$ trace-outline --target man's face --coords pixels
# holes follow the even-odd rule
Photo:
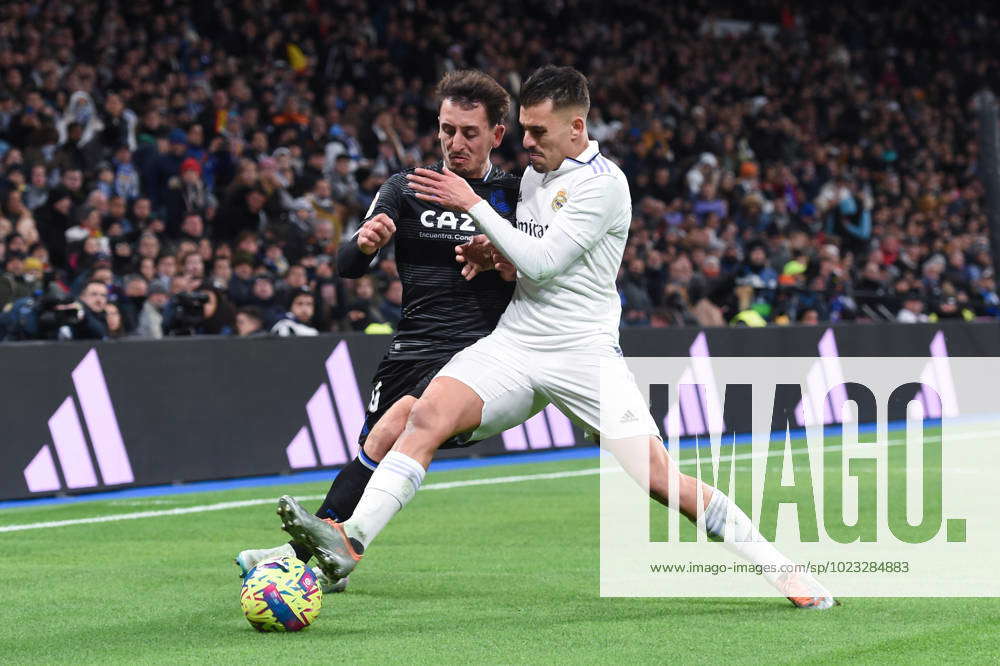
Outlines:
[[[163,275],[170,277],[174,276],[176,272],[176,261],[174,257],[170,255],[166,255],[160,259],[157,265],[158,272]]]
[[[262,209],[266,199],[262,193],[255,191],[251,191],[247,196],[247,202],[249,210],[253,213],[257,213]]]
[[[196,278],[201,278],[204,274],[204,264],[200,254],[188,254],[184,263],[184,272],[189,276]]]
[[[159,253],[160,245],[155,236],[144,236],[140,239],[139,246],[139,254],[144,257],[155,258]]]
[[[68,215],[72,207],[72,200],[68,195],[59,199],[54,203],[53,207],[63,215]]]
[[[239,263],[233,269],[236,275],[242,280],[249,280],[253,273],[253,267],[249,264],[243,263]]]
[[[124,199],[120,197],[114,197],[109,202],[108,211],[111,216],[117,219],[123,218],[125,216],[126,210]]]
[[[300,266],[294,266],[290,268],[286,277],[286,281],[289,286],[295,288],[300,288],[305,286],[307,277],[305,269]]]
[[[81,301],[91,310],[98,313],[103,312],[107,303],[108,295],[108,291],[106,286],[101,284],[92,283],[85,288],[81,295]]]
[[[232,274],[232,269],[229,260],[222,258],[215,261],[213,265],[213,276],[222,280],[228,282]]]
[[[135,201],[134,208],[135,217],[140,220],[143,220],[149,217],[151,213],[151,204],[149,199],[141,198]]]
[[[47,180],[45,166],[37,165],[31,169],[31,183],[34,187],[39,188],[44,187]]]
[[[570,107],[554,111],[552,100],[548,100],[531,107],[522,107],[520,113],[520,122],[524,130],[523,145],[528,152],[530,165],[538,172],[543,173],[555,170],[562,164],[563,160],[575,153],[573,142],[585,129],[585,124],[581,115],[581,110]]]
[[[63,184],[69,189],[73,191],[79,190],[82,185],[82,173],[80,170],[72,169],[65,172],[63,179]]]
[[[199,238],[204,234],[204,225],[200,215],[189,215],[183,219],[182,231],[192,237]]]
[[[242,312],[239,312],[236,317],[236,325],[239,336],[247,336],[261,329],[261,322],[254,317]]]
[[[312,297],[303,295],[296,297],[291,306],[291,312],[299,322],[308,322],[312,319],[314,312],[314,305]]]
[[[147,296],[148,286],[146,280],[135,279],[128,282],[125,287],[125,295],[130,298],[139,298]]]
[[[272,298],[274,294],[274,288],[269,280],[259,279],[253,283],[253,295],[260,300],[268,300]]]
[[[322,241],[327,241],[331,239],[333,235],[333,228],[332,223],[328,220],[317,220],[314,225],[314,230],[317,240]]]
[[[446,166],[458,175],[468,178],[483,178],[490,151],[500,145],[505,129],[503,125],[490,126],[485,107],[481,104],[466,108],[446,98],[442,103],[439,112],[439,139]]]

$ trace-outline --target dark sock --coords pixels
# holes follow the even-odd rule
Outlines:
[[[338,522],[343,522],[349,519],[353,513],[373,472],[371,468],[362,462],[360,456],[341,469],[333,481],[325,499],[316,514],[319,518],[330,518]]]
[[[325,499],[315,515],[321,518],[329,518],[342,523],[351,517],[373,472],[360,458],[363,453],[340,470],[333,481]],[[305,546],[293,541],[290,544],[294,550],[297,558],[305,563],[312,557],[311,551]],[[377,464],[372,461],[365,456],[366,461],[370,464]],[[363,551],[363,547],[356,550],[359,554]]]

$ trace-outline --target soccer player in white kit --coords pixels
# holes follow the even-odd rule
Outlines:
[[[470,215],[498,252],[517,269],[516,291],[494,332],[452,357],[413,407],[405,429],[373,475],[352,517],[342,524],[316,518],[287,496],[278,501],[284,529],[312,550],[325,574],[335,579],[348,575],[382,527],[413,498],[439,445],[451,437],[465,432],[478,439],[497,434],[528,419],[551,402],[583,429],[605,441],[649,441],[649,494],[668,507],[670,478],[679,482],[677,509],[692,521],[702,512],[707,533],[724,538],[727,520],[733,525],[727,545],[752,563],[782,566],[793,564],[761,536],[745,513],[722,492],[678,471],[663,446],[659,431],[618,347],[620,302],[615,283],[631,221],[631,201],[626,176],[588,138],[586,121],[590,101],[585,77],[571,67],[546,67],[535,72],[522,86],[520,120],[531,167],[522,177],[515,229],[472,191],[464,180],[446,169],[441,173],[419,168],[408,180],[417,197]],[[831,595],[809,576],[782,573],[769,578],[798,608],[826,609],[836,604]],[[468,277],[485,268],[483,246],[456,248]]]

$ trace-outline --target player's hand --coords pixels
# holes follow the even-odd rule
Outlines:
[[[387,214],[381,213],[364,222],[357,235],[357,245],[362,252],[367,255],[372,255],[387,244],[396,230],[393,220]]]
[[[466,243],[455,247],[456,261],[464,264],[461,273],[466,280],[470,280],[480,273],[494,269],[494,255],[493,246],[485,235],[480,234],[473,237]]]
[[[503,255],[494,249],[493,257],[494,261],[494,267],[499,273],[502,279],[509,282],[516,280],[516,275],[517,271],[515,266]]]
[[[482,200],[472,189],[466,180],[452,172],[445,166],[441,173],[429,169],[421,168],[416,169],[414,173],[408,175],[409,186],[413,189],[417,198],[432,203],[461,212],[465,212]]]

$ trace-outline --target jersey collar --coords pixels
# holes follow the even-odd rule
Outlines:
[[[557,169],[546,174],[546,180],[550,179],[569,172],[588,164],[596,158],[600,153],[598,141],[593,140],[589,140],[586,148],[580,154],[575,157],[566,157]]]

